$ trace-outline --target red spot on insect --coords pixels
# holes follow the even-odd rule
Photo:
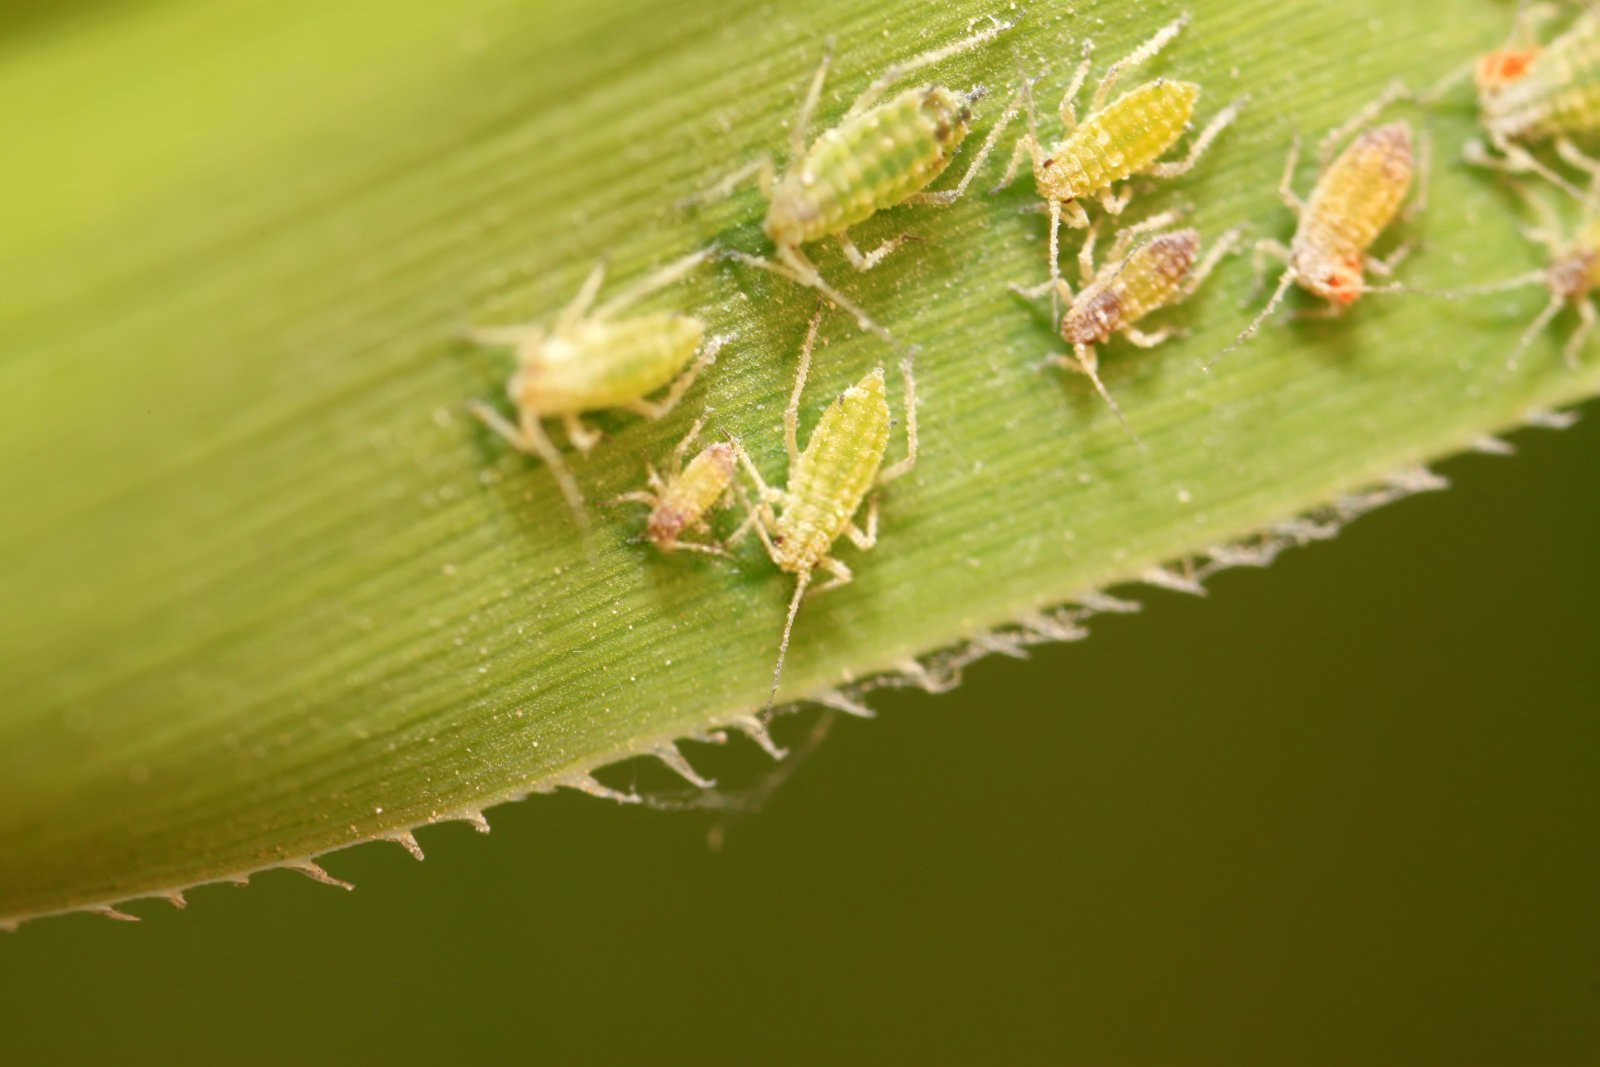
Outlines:
[[[1538,54],[1538,49],[1506,50],[1491,52],[1481,57],[1477,65],[1476,80],[1479,87],[1485,90],[1501,89],[1522,79]]]
[[[1323,288],[1328,299],[1342,306],[1349,307],[1360,297],[1363,288],[1361,271],[1347,267],[1334,269],[1327,272],[1323,279]]]

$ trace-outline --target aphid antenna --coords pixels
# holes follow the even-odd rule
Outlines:
[[[1537,270],[1494,282],[1474,284],[1454,289],[1443,290],[1399,284],[1363,287],[1362,294],[1415,294],[1450,300],[1457,300],[1535,286],[1548,286],[1548,275],[1544,270]]]
[[[1079,356],[1076,360],[1077,366],[1090,380],[1102,399],[1110,408],[1127,434],[1142,451],[1149,452],[1148,447],[1141,437],[1134,431],[1121,408],[1112,397],[1098,374],[1095,360],[1086,360]]]
[[[809,584],[812,572],[807,570],[799,573],[794,594],[791,599],[780,643],[780,647],[767,700],[762,711],[768,711],[773,707],[780,683],[793,626],[803,596]]]
[[[1290,288],[1295,282],[1298,276],[1293,268],[1289,267],[1283,272],[1273,293],[1267,304],[1245,329],[1227,346],[1209,361],[1201,366],[1202,371],[1209,373],[1214,364],[1252,339],[1268,318],[1281,304]]]
[[[897,343],[891,333],[876,322],[861,308],[826,281],[812,264],[794,249],[779,248],[780,262],[734,250],[723,252],[720,258],[737,262],[769,272],[801,285],[817,290],[832,303],[854,316],[860,328],[875,335],[892,346]]]
[[[1522,334],[1507,361],[1506,368],[1508,372],[1515,370],[1521,358],[1533,341],[1548,325],[1559,312],[1565,302],[1558,294],[1552,293],[1551,298]]]

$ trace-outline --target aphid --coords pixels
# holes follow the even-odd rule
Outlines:
[[[960,197],[987,156],[981,152],[955,188],[936,192],[922,191],[947,168],[968,132],[972,106],[982,90],[963,95],[936,84],[923,84],[881,101],[888,87],[913,72],[991,41],[1013,24],[997,22],[988,29],[890,67],[856,99],[839,124],[807,144],[809,128],[832,57],[825,52],[790,130],[787,170],[779,177],[770,156],[762,156],[694,200],[719,199],[755,175],[769,205],[763,228],[774,246],[775,260],[730,251],[726,257],[779,274],[818,291],[855,316],[861,327],[891,341],[889,333],[825,281],[801,246],[830,237],[836,238],[847,260],[860,272],[873,268],[906,238],[902,234],[863,254],[846,231],[880,211],[903,203],[950,204]]]
[[[569,441],[582,453],[592,448],[603,435],[584,426],[579,417],[584,412],[619,407],[656,420],[670,412],[727,340],[724,336],[706,339],[706,324],[698,317],[668,312],[651,312],[624,319],[614,317],[640,299],[675,282],[710,256],[703,250],[670,264],[599,306],[593,306],[604,277],[604,263],[596,265],[573,300],[548,329],[536,323],[474,328],[467,337],[482,344],[514,347],[517,366],[506,387],[519,419],[515,426],[488,405],[473,401],[468,408],[511,446],[541,458],[552,471],[580,526],[586,525],[576,481],[542,427],[542,418],[560,417]],[[665,396],[657,402],[644,397],[671,383]]]
[[[849,582],[853,576],[849,567],[829,554],[835,541],[843,535],[864,552],[876,543],[878,514],[876,496],[869,501],[864,531],[853,520],[869,490],[899,478],[912,469],[918,456],[915,385],[910,357],[900,364],[905,383],[907,456],[886,468],[882,466],[890,431],[890,417],[881,365],[848,389],[826,409],[802,452],[797,443],[798,410],[823,309],[819,308],[811,320],[784,422],[789,467],[786,487],[779,490],[768,485],[742,448],[736,450],[758,493],[747,520],[729,540],[731,544],[753,526],[773,563],[798,578],[784,627],[767,706],[776,696],[795,616],[815,570],[824,568],[832,579],[817,588],[818,593]]]
[[[1600,9],[1590,7],[1579,14],[1566,31],[1545,47],[1538,43],[1537,25],[1553,13],[1547,5],[1522,8],[1506,45],[1479,58],[1472,67],[1480,109],[1480,119],[1490,146],[1501,155],[1492,157],[1480,142],[1467,145],[1468,161],[1515,172],[1533,172],[1580,197],[1579,190],[1549,169],[1521,145],[1553,141],[1557,153],[1569,163],[1593,174],[1600,165],[1575,148],[1568,136],[1600,130]],[[1457,73],[1428,95],[1435,96],[1459,77]]]
[[[1139,173],[1167,179],[1188,173],[1218,134],[1236,118],[1241,101],[1228,105],[1206,126],[1181,162],[1157,162],[1187,129],[1201,90],[1197,83],[1160,79],[1140,85],[1107,104],[1108,96],[1124,72],[1153,58],[1188,24],[1187,14],[1168,25],[1134,51],[1108,68],[1091,100],[1087,116],[1079,124],[1074,103],[1092,66],[1089,45],[1062,99],[1059,112],[1067,136],[1046,153],[1040,144],[1031,81],[1025,81],[990,135],[991,144],[1016,114],[1020,101],[1026,100],[1029,129],[1018,141],[998,190],[1011,183],[1025,155],[1031,158],[1036,187],[1050,214],[1050,284],[1059,279],[1059,231],[1064,214],[1074,228],[1087,227],[1090,221],[1080,201],[1097,196],[1106,212],[1120,214],[1132,194],[1127,189],[1119,196],[1112,191],[1115,184]]]
[[[1409,212],[1421,211],[1426,199],[1426,152],[1420,168],[1415,163],[1411,128],[1401,121],[1384,125],[1360,134],[1329,164],[1326,159],[1338,142],[1406,92],[1402,86],[1394,85],[1375,103],[1324,138],[1319,154],[1325,166],[1308,200],[1302,202],[1292,187],[1301,145],[1297,137],[1292,145],[1279,186],[1279,196],[1299,220],[1289,247],[1268,239],[1256,245],[1257,265],[1268,255],[1287,264],[1271,298],[1263,310],[1222,354],[1248,341],[1282,301],[1292,283],[1327,301],[1326,315],[1339,315],[1366,292],[1376,291],[1365,283],[1365,271],[1389,277],[1411,249],[1403,244],[1386,261],[1370,257],[1369,249],[1400,211],[1416,172],[1420,171],[1419,194]]]
[[[662,552],[685,550],[719,555],[726,554],[720,543],[684,540],[685,532],[707,533],[708,529],[706,518],[710,511],[727,503],[737,464],[734,446],[725,442],[713,443],[704,448],[685,467],[684,456],[705,422],[702,415],[672,451],[665,479],[647,460],[647,490],[630,492],[617,497],[614,502],[633,502],[651,506],[645,537]]]
[[[1138,348],[1154,348],[1176,332],[1170,326],[1146,333],[1135,326],[1148,314],[1191,297],[1240,237],[1237,229],[1227,231],[1213,245],[1203,259],[1199,259],[1201,235],[1195,228],[1160,233],[1134,244],[1141,237],[1175,222],[1178,213],[1168,211],[1121,230],[1110,251],[1107,263],[1096,269],[1094,258],[1099,223],[1092,224],[1080,250],[1078,260],[1081,289],[1075,294],[1066,279],[1056,279],[1054,287],[1066,309],[1060,321],[1060,336],[1073,345],[1073,355],[1057,354],[1048,357],[1052,364],[1086,375],[1126,429],[1127,421],[1098,375],[1097,347],[1119,333]],[[1039,295],[1040,289],[1018,291],[1029,296]]]
[[[1433,294],[1454,298],[1471,295],[1481,295],[1532,286],[1544,287],[1549,293],[1549,301],[1522,334],[1507,362],[1508,371],[1515,368],[1524,352],[1564,307],[1570,304],[1578,313],[1579,323],[1562,351],[1567,366],[1577,368],[1582,347],[1600,320],[1592,296],[1600,286],[1600,182],[1596,182],[1584,200],[1582,217],[1576,230],[1568,235],[1548,202],[1516,188],[1539,218],[1535,226],[1523,228],[1525,236],[1546,248],[1551,260],[1544,269],[1493,283]]]

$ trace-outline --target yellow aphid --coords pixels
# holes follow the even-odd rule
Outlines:
[[[1385,261],[1369,256],[1372,245],[1397,216],[1420,168],[1419,194],[1410,212],[1421,211],[1426,199],[1426,155],[1419,169],[1410,127],[1401,121],[1384,125],[1357,136],[1330,164],[1325,159],[1338,141],[1406,91],[1395,85],[1368,109],[1324,139],[1322,153],[1325,166],[1308,200],[1302,202],[1293,189],[1293,177],[1299,160],[1298,137],[1289,153],[1278,194],[1299,220],[1290,245],[1270,240],[1256,244],[1257,262],[1268,255],[1287,264],[1269,303],[1223,354],[1248,340],[1281,302],[1293,283],[1328,302],[1325,315],[1338,315],[1372,289],[1364,279],[1368,270],[1387,277],[1411,249],[1404,244]]]
[[[641,503],[650,506],[646,537],[662,552],[685,550],[720,555],[726,552],[720,543],[684,540],[685,532],[707,533],[708,529],[706,518],[709,512],[726,504],[738,461],[733,444],[719,441],[704,448],[685,467],[684,456],[705,422],[702,415],[673,450],[665,479],[647,460],[647,490],[631,492],[617,497],[615,502]]]
[[[1109,94],[1125,71],[1154,57],[1188,24],[1187,14],[1165,27],[1128,56],[1111,65],[1099,84],[1082,123],[1077,120],[1074,102],[1090,71],[1089,45],[1059,106],[1066,137],[1046,152],[1040,143],[1031,82],[1025,81],[989,137],[991,145],[1025,101],[1030,129],[1017,143],[1000,187],[1011,183],[1024,157],[1031,158],[1036,187],[1050,214],[1050,284],[1059,278],[1059,232],[1064,212],[1070,226],[1086,227],[1090,220],[1080,201],[1097,196],[1106,211],[1118,215],[1128,203],[1129,192],[1117,197],[1112,190],[1116,183],[1140,173],[1168,179],[1189,171],[1218,134],[1237,117],[1238,101],[1226,108],[1202,131],[1183,160],[1163,163],[1158,160],[1185,133],[1201,91],[1196,83],[1163,79],[1145,83],[1108,103]]]
[[[506,387],[518,417],[515,426],[488,405],[473,401],[468,408],[492,430],[518,449],[541,458],[550,468],[580,525],[585,525],[581,496],[574,478],[541,425],[545,417],[560,417],[570,443],[586,453],[602,435],[585,427],[578,416],[585,412],[619,407],[655,420],[664,416],[677,404],[702,369],[711,364],[726,338],[705,339],[706,324],[697,317],[667,312],[653,312],[622,319],[614,317],[638,300],[678,280],[710,256],[703,250],[673,263],[597,307],[593,306],[604,276],[604,264],[596,265],[575,297],[550,327],[534,324],[474,328],[468,337],[482,344],[514,347],[517,366]],[[669,390],[659,402],[644,398],[665,386]]]
[[[824,280],[801,246],[829,237],[836,238],[847,260],[858,270],[870,270],[904,240],[904,236],[886,241],[872,252],[862,253],[847,234],[848,229],[884,209],[905,203],[950,204],[960,197],[987,156],[988,146],[973,162],[957,187],[939,192],[922,191],[946,169],[968,133],[972,104],[982,92],[959,94],[937,84],[923,84],[882,100],[888,87],[913,72],[989,42],[1012,26],[998,21],[988,29],[890,67],[856,99],[840,123],[808,144],[809,128],[831,60],[826,53],[814,76],[790,132],[788,168],[779,176],[770,157],[762,156],[693,200],[701,202],[725,196],[754,175],[769,206],[763,229],[774,246],[775,260],[729,251],[727,257],[780,275],[819,291],[855,316],[861,327],[889,340],[889,333]]]
[[[1073,355],[1050,355],[1050,363],[1086,375],[1126,428],[1126,419],[1098,376],[1097,346],[1120,334],[1138,348],[1155,348],[1174,334],[1172,327],[1145,333],[1135,325],[1151,313],[1185,300],[1203,283],[1223,256],[1238,242],[1239,230],[1230,230],[1215,242],[1203,259],[1199,259],[1201,236],[1194,228],[1155,234],[1145,239],[1139,239],[1176,221],[1177,215],[1169,211],[1120,231],[1105,264],[1097,269],[1094,260],[1098,224],[1092,225],[1078,256],[1081,288],[1076,294],[1063,278],[1055,282],[1056,293],[1066,308],[1060,322],[1061,337],[1073,345]],[[1018,290],[1033,297],[1042,290]]]
[[[819,592],[847,583],[854,577],[850,569],[830,554],[835,541],[843,535],[862,551],[872,548],[876,541],[878,511],[875,497],[869,502],[864,531],[853,519],[871,489],[900,477],[913,468],[918,454],[915,387],[910,358],[900,364],[905,381],[907,456],[887,468],[882,465],[891,429],[882,367],[870,372],[826,409],[802,452],[797,445],[798,409],[822,312],[820,307],[811,321],[801,355],[795,386],[785,413],[785,443],[789,461],[787,485],[780,489],[769,486],[742,448],[736,450],[758,492],[747,520],[729,540],[734,542],[753,526],[771,560],[782,570],[798,577],[780,642],[768,705],[776,696],[793,624],[802,598],[816,568],[827,570],[832,580],[818,587]]]

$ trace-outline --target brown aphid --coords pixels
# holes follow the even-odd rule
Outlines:
[[[1201,234],[1194,228],[1158,233],[1144,240],[1138,239],[1176,221],[1177,214],[1169,211],[1122,230],[1113,244],[1106,264],[1096,269],[1094,257],[1098,225],[1092,225],[1079,254],[1080,291],[1075,294],[1065,279],[1057,279],[1053,288],[1066,307],[1060,322],[1061,337],[1073,345],[1073,354],[1051,354],[1049,363],[1086,375],[1126,429],[1129,424],[1099,377],[1097,347],[1119,334],[1139,348],[1154,348],[1174,335],[1175,329],[1167,326],[1147,333],[1136,326],[1149,314],[1187,299],[1196,291],[1239,238],[1239,230],[1227,231],[1200,260]],[[1037,296],[1037,289],[1023,293]]]
[[[646,460],[648,489],[621,494],[612,503],[630,502],[648,505],[651,509],[647,522],[646,537],[661,552],[692,551],[718,555],[726,554],[724,546],[716,541],[685,540],[685,533],[709,534],[708,514],[730,503],[730,489],[738,462],[735,448],[731,443],[719,442],[708,445],[685,465],[684,456],[704,425],[704,414],[693,425],[671,454],[665,478]]]
[[[1330,149],[1347,133],[1406,91],[1395,85],[1380,100],[1324,140],[1322,153],[1326,165],[1308,200],[1302,201],[1292,188],[1300,149],[1298,137],[1290,150],[1278,194],[1299,220],[1290,245],[1267,239],[1256,245],[1257,266],[1268,255],[1286,263],[1270,302],[1222,354],[1248,341],[1281,302],[1293,283],[1328,302],[1323,315],[1337,316],[1374,288],[1365,283],[1366,271],[1389,277],[1412,248],[1407,243],[1383,260],[1369,255],[1372,245],[1396,217],[1420,171],[1419,194],[1408,214],[1422,210],[1426,197],[1426,154],[1419,165],[1410,126],[1399,121],[1369,130],[1354,139],[1330,164],[1325,161]]]

